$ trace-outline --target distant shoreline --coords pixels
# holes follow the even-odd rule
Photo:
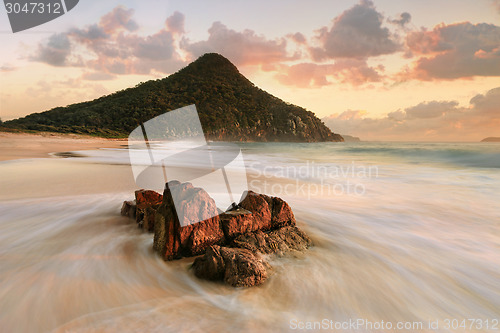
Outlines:
[[[103,148],[123,148],[128,146],[128,139],[124,138],[106,138],[81,134],[48,132],[40,132],[32,133],[19,131],[13,132],[0,130],[0,161],[33,158],[50,158],[52,153],[57,156],[62,157],[68,156],[68,152],[86,150],[93,150]],[[492,137],[481,140],[482,143],[489,142],[500,142],[500,138]],[[473,142],[463,142],[466,143],[475,143]]]
[[[3,134],[17,134],[36,135],[57,137],[72,138],[78,139],[80,138],[84,138],[100,140],[117,141],[128,141],[128,136],[113,137],[109,137],[97,135],[90,135],[81,133],[65,132],[56,132],[9,128],[10,127],[0,127],[0,136]],[[230,142],[237,143],[241,142],[252,143],[318,143],[325,142],[342,143],[345,141],[309,141],[283,140],[278,141],[270,140],[255,140],[251,139],[239,140],[236,138],[226,137],[228,138],[220,139],[209,136],[205,138],[209,142]],[[150,142],[154,142],[151,139]]]
[[[500,142],[500,137],[489,137],[487,138],[486,138],[480,141],[483,142]]]
[[[90,150],[104,148],[121,148],[128,143],[127,139],[111,139],[75,134],[63,134],[47,132],[33,133],[28,133],[0,132],[0,161],[33,158],[49,158],[51,153],[62,153],[71,151]]]

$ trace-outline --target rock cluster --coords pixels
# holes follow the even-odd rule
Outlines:
[[[156,212],[156,210],[162,202],[163,196],[155,191],[147,190],[139,190],[135,192],[135,201],[125,201],[122,206],[121,211],[121,215],[129,217],[135,219],[139,227],[150,232],[154,231],[154,223]]]
[[[303,251],[313,244],[308,236],[296,226],[295,218],[289,204],[277,197],[272,197],[250,191],[246,192],[240,204],[225,212],[218,211],[214,200],[202,189],[193,187],[190,183],[181,183],[177,181],[170,181],[165,187],[163,195],[147,190],[135,191],[136,200],[123,202],[121,214],[135,219],[139,227],[154,234],[153,250],[166,260],[203,255],[195,259],[191,269],[197,277],[214,281],[223,281],[231,286],[243,287],[261,284],[267,279],[269,266],[262,255],[269,254],[283,255],[290,251]],[[183,218],[182,222],[189,221],[193,224],[181,225],[178,215]],[[175,190],[175,205],[173,199]]]

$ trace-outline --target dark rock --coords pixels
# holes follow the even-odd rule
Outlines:
[[[135,191],[136,203],[136,221],[139,227],[147,231],[152,232],[154,231],[155,214],[158,207],[161,204],[163,196],[155,191],[147,190],[141,190]]]
[[[223,258],[220,252],[220,246],[215,245],[208,248],[206,252],[203,256],[196,258],[191,267],[193,270],[196,277],[212,281],[223,281],[225,274],[225,263]]]
[[[306,234],[296,226],[286,226],[279,229],[266,232],[259,231],[238,236],[231,244],[235,247],[247,249],[255,253],[274,254],[281,256],[291,251],[304,251],[312,245],[312,242]]]
[[[124,201],[121,208],[121,215],[124,216],[134,219],[136,218],[136,204],[135,200],[133,201]]]
[[[222,247],[215,245],[209,248],[203,256],[196,259],[192,266],[195,275],[199,278],[215,281],[222,281],[234,287],[248,287],[262,284],[267,278],[268,274],[267,272],[268,264],[260,258],[247,249]]]
[[[224,243],[224,234],[220,226],[219,218],[216,206],[214,200],[203,189],[195,188],[189,183],[182,184],[177,181],[171,181],[166,186],[163,196],[163,201],[156,211],[155,217],[154,238],[154,243],[153,248],[158,253],[166,260],[171,260],[187,256],[192,256],[202,254],[210,246],[214,244]],[[181,226],[174,202],[175,197],[180,214],[183,218],[183,224],[187,222],[192,222],[192,224]],[[200,217],[210,217],[198,223]]]

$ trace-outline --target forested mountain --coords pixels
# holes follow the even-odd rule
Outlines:
[[[240,73],[230,61],[218,54],[204,54],[194,62],[174,74],[162,79],[149,81],[127,89],[90,101],[52,109],[44,112],[32,114],[20,119],[4,122],[3,126],[16,129],[88,134],[109,137],[125,137],[140,124],[163,113],[192,104],[196,105],[204,131],[208,139],[217,140],[250,141],[290,141],[305,142],[328,141],[344,141],[341,136],[333,133],[313,113],[302,108],[285,102],[257,87]]]

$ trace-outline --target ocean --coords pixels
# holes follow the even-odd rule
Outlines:
[[[136,187],[129,163],[127,149],[105,149],[75,152],[78,157],[14,160],[0,163],[0,332],[293,332],[297,331],[376,332],[406,331],[411,332],[494,332],[500,329],[500,144],[490,143],[239,143],[245,162],[249,188],[259,192],[282,197],[291,205],[300,227],[311,236],[314,246],[305,253],[270,259],[273,269],[271,277],[260,287],[237,289],[197,279],[189,270],[190,259],[164,262],[152,252],[152,235],[139,231],[134,222],[119,215],[122,202],[133,198]],[[158,145],[155,149],[176,149]]]

